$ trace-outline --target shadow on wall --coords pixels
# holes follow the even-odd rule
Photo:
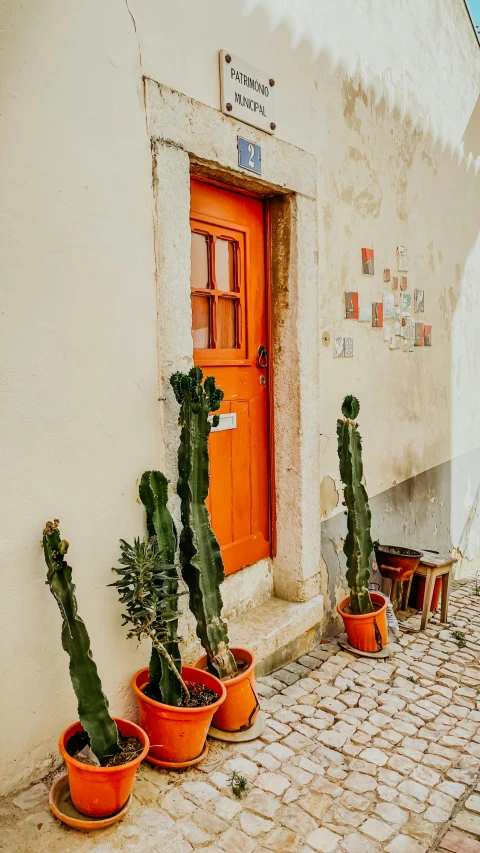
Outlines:
[[[468,360],[475,351],[472,324],[459,330],[464,341],[458,346],[459,324],[453,325],[458,304],[462,302],[461,316],[480,310],[475,294],[480,291],[480,246],[476,247],[480,224],[480,161],[473,160],[480,152],[480,98],[466,127],[457,129],[468,157],[425,129],[403,112],[400,91],[397,105],[389,104],[381,79],[369,85],[363,76],[352,77],[341,65],[334,66],[326,54],[314,55],[309,44],[302,42],[293,50],[299,67],[312,66],[316,93],[311,114],[310,147],[319,160],[319,202],[324,215],[319,237],[321,263],[320,328],[339,328],[341,296],[351,280],[366,224],[377,243],[406,241],[411,261],[409,291],[424,286],[429,304],[425,320],[434,326],[434,343],[427,359],[396,352],[372,358],[372,351],[355,350],[354,367],[339,376],[329,350],[322,354],[319,395],[323,428],[330,439],[321,465],[323,514],[337,513],[322,521],[322,584],[329,628],[335,628],[335,606],[346,590],[343,539],[346,534],[346,519],[338,504],[335,425],[344,393],[356,393],[361,400],[360,427],[364,444],[364,464],[367,480],[375,465],[386,470],[387,488],[370,498],[373,537],[394,544],[451,552],[456,547],[461,559],[476,560],[480,555],[480,526],[475,498],[480,487],[480,446],[474,406],[467,404]],[[278,50],[291,50],[291,32],[280,23],[268,39],[276,41]],[[266,16],[258,7],[251,15],[251,24],[264,29]],[[466,417],[473,426],[465,431],[456,425]],[[378,290],[386,288],[377,280]]]
[[[480,155],[480,96],[479,96],[472,114],[464,133],[462,141],[463,141],[465,154],[467,155],[471,153],[475,159]]]

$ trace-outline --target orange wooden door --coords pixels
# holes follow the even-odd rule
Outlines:
[[[258,357],[259,347],[267,347],[267,315],[265,269],[265,236],[263,203],[254,198],[192,179],[191,186],[191,274],[192,330],[195,364],[201,367],[205,375],[213,375],[225,395],[219,413],[221,417],[219,428],[210,434],[210,489],[207,501],[213,529],[222,549],[226,573],[230,574],[270,554],[268,422],[267,407],[268,372],[266,355]]]

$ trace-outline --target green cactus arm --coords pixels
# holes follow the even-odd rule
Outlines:
[[[163,587],[166,606],[176,611],[178,600],[178,579],[176,566],[174,565],[177,542],[175,526],[167,506],[168,496],[168,480],[160,471],[145,471],[142,477],[139,488],[139,496],[145,507],[147,528],[149,537],[155,536],[157,540],[159,555],[165,566],[166,577]],[[166,635],[162,648],[167,654],[162,653],[157,644],[152,642],[152,650],[149,668],[149,679],[151,684],[157,686],[159,698],[167,705],[180,706],[183,700],[181,681],[178,677],[182,667],[178,634],[178,618],[173,618],[165,623]]]
[[[232,677],[237,672],[235,660],[229,649],[226,625],[221,616],[223,603],[219,587],[225,577],[221,550],[211,527],[209,515],[205,502],[209,487],[209,460],[208,439],[211,427],[208,419],[209,413],[217,411],[223,398],[223,392],[215,387],[214,377],[207,377],[202,385],[203,374],[200,368],[194,368],[187,374],[175,373],[170,380],[180,407],[179,422],[182,427],[178,455],[178,477],[177,489],[181,502],[182,531],[180,537],[180,560],[183,578],[189,590],[189,605],[197,623],[197,634],[207,654],[209,663],[221,679]]]
[[[69,656],[71,681],[77,698],[79,718],[90,739],[90,747],[101,763],[111,756],[119,752],[118,731],[115,723],[109,713],[107,700],[102,690],[101,682],[91,652],[89,636],[84,622],[78,615],[74,584],[72,580],[72,570],[64,558],[68,548],[68,542],[61,540],[58,528],[58,520],[46,524],[43,535],[43,544],[45,560],[47,565],[47,582],[56,600],[63,618],[62,633],[62,646]]]
[[[341,478],[344,485],[344,502],[347,512],[347,534],[343,548],[347,561],[347,572],[346,576],[350,591],[350,606],[353,614],[372,613],[373,607],[368,590],[369,574],[369,561],[373,546],[370,530],[371,526],[371,514],[366,491],[362,482],[363,476],[362,450],[361,439],[356,423],[351,419],[358,415],[359,404],[355,397],[346,397],[342,409],[346,420],[338,419],[337,424],[338,450]]]

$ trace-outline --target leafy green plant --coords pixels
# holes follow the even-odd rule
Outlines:
[[[172,582],[172,567],[165,565],[156,537],[145,540],[135,539],[133,546],[124,540],[120,540],[121,551],[120,568],[113,568],[120,578],[110,585],[117,589],[121,603],[125,606],[125,611],[122,615],[124,625],[129,625],[128,638],[134,637],[139,641],[144,638],[150,639],[155,656],[154,663],[149,672],[149,696],[166,704],[174,704],[166,701],[165,693],[170,685],[161,667],[157,667],[157,656],[168,669],[169,673],[179,686],[180,701],[175,701],[176,706],[182,704],[183,691],[186,705],[190,700],[189,691],[181,676],[181,672],[167,647],[171,639],[170,623],[178,621],[179,614],[176,608],[178,595],[169,594],[168,589]],[[177,645],[179,638],[175,635]]]
[[[43,534],[43,547],[47,570],[47,582],[56,600],[63,618],[61,637],[63,647],[70,659],[69,667],[72,684],[77,698],[79,719],[90,740],[90,748],[102,765],[120,751],[118,729],[108,710],[108,701],[103,692],[96,665],[92,656],[89,636],[84,622],[78,615],[74,584],[72,580],[72,570],[65,560],[69,545],[68,541],[60,539],[59,522],[56,518],[53,522],[47,521]]]
[[[177,536],[173,520],[167,506],[168,496],[168,480],[160,471],[145,471],[142,477],[139,488],[139,495],[146,511],[146,521],[148,537],[157,539],[159,559],[163,565],[164,580],[162,589],[163,597],[162,601],[163,613],[161,620],[161,642],[174,664],[175,670],[170,666],[167,658],[161,655],[153,643],[149,669],[150,684],[157,687],[158,699],[166,704],[177,706],[183,702],[182,689],[176,673],[181,672],[181,661],[178,632],[178,610],[179,580],[175,560],[177,544]]]
[[[355,420],[359,414],[360,404],[354,396],[346,396],[342,406],[344,418],[337,421],[338,452],[340,467],[340,474],[344,487],[344,504],[347,509],[347,534],[343,548],[347,561],[347,572],[346,576],[350,591],[350,607],[352,614],[357,615],[373,612],[373,606],[368,589],[369,575],[369,560],[373,547],[371,536],[371,515],[366,491],[362,482],[363,476],[362,450],[361,439]]]
[[[241,798],[248,792],[249,788],[249,784],[247,778],[238,773],[236,770],[234,770],[228,780],[228,784],[229,784],[235,797]]]
[[[181,501],[180,563],[183,578],[189,590],[189,605],[197,623],[197,634],[207,654],[209,664],[222,680],[232,676],[237,672],[235,660],[229,649],[226,625],[221,616],[222,604],[220,585],[224,579],[224,568],[220,547],[211,527],[208,510],[205,503],[209,487],[209,462],[208,439],[210,431],[209,414],[218,410],[224,393],[215,387],[215,378],[207,377],[202,385],[203,374],[200,368],[194,366],[188,374],[176,373],[169,379],[180,407],[179,420],[181,432],[178,454],[178,474],[177,491]],[[218,425],[218,416],[214,416],[213,423]]]
[[[451,636],[456,643],[459,649],[462,649],[466,647],[466,642],[465,633],[459,630],[453,630],[449,632]]]

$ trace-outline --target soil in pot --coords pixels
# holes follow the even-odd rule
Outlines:
[[[246,671],[249,667],[251,662],[241,659],[239,659],[234,655],[237,668],[237,672],[233,675],[223,681],[225,683],[232,679],[237,677]]]
[[[206,707],[218,701],[218,696],[215,692],[204,685],[188,681],[184,681],[190,693],[190,700],[187,704],[185,700],[185,694],[183,694],[183,702],[177,707],[190,708]],[[162,702],[157,689],[148,683],[143,690],[144,694],[155,701]]]
[[[349,605],[344,606],[346,607],[342,607],[342,613],[352,616],[356,614],[353,614]],[[378,603],[374,602],[372,602],[373,607],[373,611],[374,613],[382,609],[383,604],[382,606]]]
[[[90,740],[88,734],[84,731],[79,731],[70,738],[66,744],[66,750],[69,755],[82,763],[92,766],[112,767],[126,764],[134,760],[142,753],[144,746],[140,739],[134,736],[128,737],[119,736],[120,752],[100,764],[90,749]]]

